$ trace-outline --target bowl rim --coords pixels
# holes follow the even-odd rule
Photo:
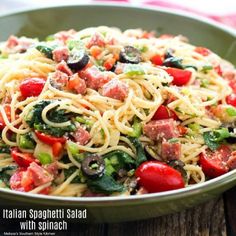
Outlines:
[[[128,203],[132,203],[137,202],[134,200],[147,200],[154,201],[152,200],[164,201],[181,197],[190,197],[198,193],[204,193],[221,187],[235,180],[236,185],[236,169],[223,175],[199,184],[189,186],[185,188],[174,190],[156,193],[152,193],[140,195],[135,195],[127,196],[121,195],[115,196],[93,197],[70,197],[47,195],[36,194],[30,193],[26,193],[8,189],[0,188],[0,193],[4,195],[9,195],[17,197],[21,197],[21,203],[23,198],[26,202],[27,199],[36,200],[46,200],[55,202],[60,203],[64,202],[75,203],[95,203],[99,204],[123,202]],[[76,7],[92,8],[95,7],[107,8],[111,7],[118,8],[134,9],[144,11],[160,12],[176,16],[182,17],[200,22],[200,23],[209,25],[235,37],[236,40],[236,30],[232,28],[221,23],[216,22],[203,16],[200,16],[194,13],[190,13],[180,10],[176,10],[170,9],[163,7],[159,7],[155,6],[154,8],[146,5],[142,6],[135,6],[128,4],[101,3],[81,4],[70,4],[66,3],[58,5],[50,4],[50,6],[36,6],[25,7],[24,9],[12,10],[0,15],[0,19],[6,17],[14,16],[18,14],[26,14],[29,12],[35,12],[43,10],[58,9]]]

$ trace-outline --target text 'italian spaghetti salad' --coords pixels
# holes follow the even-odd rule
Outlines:
[[[138,29],[131,29],[121,32],[118,28],[103,27],[89,28],[77,32],[73,30],[59,32],[47,37],[45,41],[23,37],[10,36],[8,40],[0,45],[0,157],[0,187],[25,192],[63,196],[103,196],[130,195],[159,192],[182,188],[201,183],[210,178],[216,177],[236,168],[236,131],[235,127],[236,115],[236,73],[234,67],[206,48],[190,45],[185,37],[168,35],[156,36],[154,32],[149,32]]]

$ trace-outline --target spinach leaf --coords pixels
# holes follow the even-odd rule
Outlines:
[[[17,168],[17,166],[15,165],[10,166],[4,167],[0,169],[0,180],[8,186],[9,186],[9,181],[12,174],[12,172],[14,172]]]
[[[34,129],[39,131],[56,137],[60,137],[64,135],[67,132],[73,132],[77,129],[76,128],[74,124],[72,124],[68,126],[58,128],[56,127],[52,127],[46,124],[42,123],[39,123],[34,125]]]
[[[49,134],[53,136],[59,137],[63,136],[66,132],[72,132],[76,129],[75,125],[71,123],[71,125],[63,127],[58,128],[56,127],[52,127],[44,123],[42,119],[42,112],[45,107],[51,103],[51,101],[40,101],[39,103],[35,105],[31,111],[28,114],[25,119],[26,123],[32,128],[44,133]],[[48,112],[48,119],[54,122],[63,122],[68,121],[71,114],[66,114],[64,110],[58,110],[55,108]]]
[[[207,146],[212,150],[214,151],[215,150],[219,147],[220,144],[219,143],[212,140],[212,135],[210,131],[208,132],[204,132],[203,135],[204,141]]]
[[[145,154],[144,150],[140,141],[136,138],[130,138],[131,141],[134,146],[135,146],[137,155],[136,164],[138,166],[143,162],[147,160],[147,158]]]
[[[164,66],[168,67],[172,67],[182,69],[184,69],[184,66],[182,64],[182,59],[180,58],[174,57],[170,57],[166,59],[165,59],[163,63]]]
[[[33,128],[35,123],[37,124],[42,123],[44,123],[42,119],[41,113],[42,115],[42,110],[48,105],[52,102],[48,101],[40,101],[40,102],[36,104],[33,108],[28,114],[25,119],[26,123],[32,128]]]
[[[55,108],[48,112],[47,118],[51,121],[58,123],[65,122],[69,120],[70,113],[66,113],[66,111],[61,109],[59,110],[58,110]]]
[[[121,169],[124,169],[129,170],[135,167],[136,165],[135,160],[128,154],[127,153],[120,150],[116,150],[108,153],[103,156],[104,159],[106,164],[106,172],[108,167],[108,169],[111,169],[111,166],[113,171],[117,172]]]
[[[231,135],[228,130],[227,128],[219,128],[221,129],[212,130],[214,131],[204,132],[203,135],[204,141],[207,146],[212,150],[216,150],[219,146],[225,139],[230,137]]]
[[[40,45],[36,46],[36,49],[42,53],[47,57],[51,59],[53,58],[53,54],[52,53],[53,49],[50,47],[43,45]]]
[[[3,153],[10,154],[10,146],[6,145],[7,144],[0,143],[0,153]]]
[[[96,193],[100,193],[109,194],[116,192],[120,192],[124,191],[124,186],[121,184],[116,182],[113,177],[112,177],[108,175],[104,174],[103,176],[97,179],[93,180],[89,179],[87,180],[87,184],[90,190]]]
[[[77,169],[77,167],[73,166],[68,169],[65,169],[64,171],[65,179],[69,178]],[[78,175],[70,182],[73,183],[81,183],[80,176]]]

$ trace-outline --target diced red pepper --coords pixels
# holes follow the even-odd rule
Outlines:
[[[19,152],[21,151],[17,148],[12,148],[11,152],[11,156],[17,164],[21,167],[27,167],[33,162],[37,161],[34,156],[30,153],[25,153]]]
[[[163,59],[161,55],[157,54],[152,57],[150,58],[152,59],[150,59],[152,63],[158,66],[161,66],[163,63]]]
[[[35,133],[38,139],[43,142],[49,145],[53,145],[53,144],[58,142],[62,144],[64,144],[66,142],[66,138],[62,137],[56,137],[42,133],[38,131],[35,131]]]
[[[169,75],[173,77],[173,81],[172,82],[174,85],[181,86],[185,85],[190,81],[192,73],[191,71],[179,69],[177,68],[166,68],[165,70]]]

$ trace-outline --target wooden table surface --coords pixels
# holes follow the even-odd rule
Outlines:
[[[59,236],[104,236],[169,236],[232,236],[236,236],[236,188],[233,188],[220,197],[198,206],[194,208],[182,211],[182,212],[147,220],[112,224],[82,224],[70,225],[70,229],[74,232],[66,233],[60,233]]]

